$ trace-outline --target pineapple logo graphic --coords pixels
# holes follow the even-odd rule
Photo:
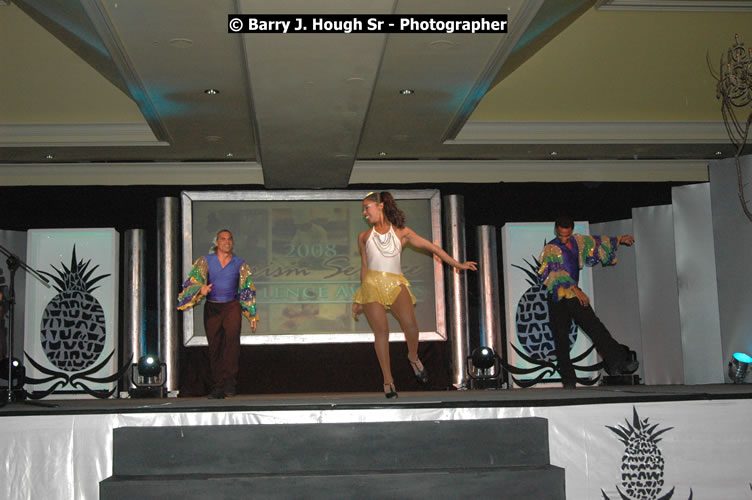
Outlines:
[[[92,260],[78,259],[74,244],[69,268],[61,262],[61,269],[49,264],[57,274],[39,271],[53,279],[57,294],[50,300],[42,314],[40,329],[42,347],[48,360],[56,369],[49,368],[25,353],[26,359],[46,377],[38,379],[26,375],[25,381],[30,384],[49,384],[46,388],[25,394],[32,399],[41,399],[61,387],[69,385],[74,389],[84,391],[93,396],[100,398],[110,397],[118,387],[115,383],[110,389],[89,387],[89,383],[112,384],[121,378],[130,366],[131,359],[124,359],[124,364],[114,373],[99,375],[116,353],[115,348],[103,357],[107,336],[105,315],[102,305],[91,293],[98,288],[97,284],[111,274],[94,275],[99,265],[90,268]]]
[[[92,277],[98,265],[89,270],[90,261],[77,260],[75,245],[73,246],[70,268],[61,263],[62,271],[52,265],[58,276],[43,271],[39,272],[52,278],[56,284],[55,288],[59,293],[49,302],[44,311],[41,326],[41,343],[49,361],[58,368],[66,372],[74,372],[87,368],[93,364],[103,351],[106,339],[105,316],[101,303],[90,293],[98,288],[94,284],[111,275],[107,274]]]
[[[537,272],[540,266],[538,259],[533,256],[531,262],[523,259],[527,267],[511,264],[526,274],[529,287],[522,295],[518,303],[515,316],[516,336],[522,350],[513,345],[511,346],[520,358],[530,364],[529,369],[510,365],[506,361],[502,361],[504,368],[512,374],[513,381],[520,387],[530,387],[541,381],[546,377],[557,373],[555,347],[552,333],[550,328],[547,298],[547,292],[540,277]],[[601,363],[591,366],[578,366],[577,363],[585,358],[595,349],[592,345],[585,352],[571,359],[576,370],[585,371],[597,371],[601,367]],[[569,339],[570,345],[574,345],[578,335],[578,328],[573,320],[570,326]],[[585,385],[593,385],[599,380],[599,376],[592,379],[586,378],[578,378],[578,382]],[[524,375],[532,375],[531,379],[517,379],[513,374]]]
[[[541,361],[552,361],[556,359],[552,333],[550,329],[547,299],[547,292],[540,277],[537,273],[541,263],[533,256],[533,263],[523,259],[528,268],[512,264],[527,275],[527,283],[531,286],[523,294],[518,303],[515,319],[518,340],[523,349],[534,359]],[[572,320],[569,337],[570,345],[574,344],[577,338],[577,325]]]
[[[664,468],[665,462],[661,452],[657,445],[660,440],[659,436],[674,428],[670,427],[658,430],[658,424],[650,425],[648,417],[641,420],[634,406],[632,422],[626,421],[627,426],[606,427],[616,434],[625,446],[625,450],[622,457],[621,474],[622,479],[621,484],[624,492],[616,486],[618,492],[622,500],[667,500],[673,497],[675,487],[664,495],[660,496],[664,483]],[[610,500],[605,491],[601,490],[604,500]],[[692,489],[688,498],[692,500]]]

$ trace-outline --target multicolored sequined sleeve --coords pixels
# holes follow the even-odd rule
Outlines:
[[[579,261],[580,269],[585,265],[591,266],[600,262],[603,266],[616,264],[617,260],[616,255],[617,241],[617,237],[599,236],[593,236],[576,234],[572,236],[576,239],[580,250]]]
[[[538,273],[546,289],[556,302],[563,298],[570,298],[575,297],[574,288],[577,284],[576,282],[565,269],[561,248],[552,244],[548,244],[544,248],[539,259],[541,264]]]
[[[259,319],[256,308],[256,290],[251,278],[252,272],[250,266],[244,262],[239,271],[239,277],[238,294],[243,314],[249,321]]]
[[[202,286],[207,283],[208,271],[208,261],[202,256],[194,262],[193,267],[186,280],[183,284],[183,288],[178,297],[178,310],[185,310],[198,304],[204,298],[199,293]]]

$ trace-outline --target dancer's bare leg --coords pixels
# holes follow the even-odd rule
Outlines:
[[[408,349],[408,359],[417,366],[420,371],[424,368],[418,357],[419,335],[419,330],[415,313],[415,308],[412,302],[409,294],[404,285],[401,285],[402,290],[391,307],[392,312],[400,324],[404,333]]]
[[[376,302],[372,302],[363,305],[364,312],[374,334],[374,347],[379,363],[382,372],[384,385],[393,384],[393,379],[390,364],[389,341],[389,328],[388,321],[385,309],[382,305]]]

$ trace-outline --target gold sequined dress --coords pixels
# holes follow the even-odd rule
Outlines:
[[[366,250],[367,272],[365,278],[360,287],[353,296],[353,302],[363,304],[377,302],[389,309],[396,299],[401,291],[401,286],[404,285],[410,296],[412,303],[416,304],[416,300],[410,288],[410,284],[401,271],[401,257],[402,245],[391,224],[389,231],[382,235],[373,228],[366,242]]]

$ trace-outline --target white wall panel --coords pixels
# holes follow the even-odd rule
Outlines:
[[[643,356],[637,279],[635,246],[619,246],[617,253],[617,264],[613,266],[603,266],[597,265],[593,267],[593,286],[597,305],[596,313],[617,341],[628,346],[637,353],[638,359],[642,362]],[[616,236],[633,233],[632,219],[595,224],[591,224],[591,234],[600,235]],[[636,245],[641,244],[637,240]]]
[[[644,380],[645,385],[674,384],[684,384],[684,373],[676,272],[672,206],[666,205],[633,209],[633,220],[639,301],[643,354],[642,352]]]
[[[678,292],[685,384],[723,383],[724,364],[721,347],[721,340],[711,208],[710,187],[708,182],[672,188],[672,197]]]
[[[752,270],[749,263],[752,252],[752,224],[744,214],[737,193],[737,175],[733,159],[709,162],[710,188],[717,277],[720,323],[723,358],[727,363],[733,352],[740,351],[752,354]],[[746,194],[747,198],[752,198],[752,190],[749,186],[752,181],[752,156],[742,157],[742,169],[744,182],[748,184]]]
[[[84,395],[83,387],[98,391],[114,390],[115,383],[102,381],[117,372],[119,289],[119,236],[116,230],[109,228],[83,228],[79,229],[32,229],[27,232],[28,266],[46,274],[51,286],[47,287],[39,280],[26,280],[24,351],[28,360],[32,359],[42,368],[27,366],[27,375],[45,382],[27,385],[27,391],[53,391]]]
[[[548,307],[545,297],[539,296],[543,286],[538,282],[536,262],[545,244],[555,236],[553,222],[541,223],[507,223],[502,228],[503,267],[507,354],[507,362],[514,367],[531,371],[525,374],[511,376],[510,383],[520,386],[540,378],[539,388],[549,382],[560,384],[560,376],[549,365],[555,361],[554,345],[548,322]],[[573,359],[587,351],[592,345],[590,338],[580,328],[569,353]],[[580,274],[579,287],[592,299],[593,307],[598,308],[592,292],[591,266],[586,266]],[[600,361],[594,350],[582,360],[574,364],[578,366],[592,366]],[[590,232],[587,223],[575,222],[574,232],[585,234]],[[578,378],[595,378],[596,372],[577,370]],[[516,352],[532,358],[534,362],[525,359]]]

